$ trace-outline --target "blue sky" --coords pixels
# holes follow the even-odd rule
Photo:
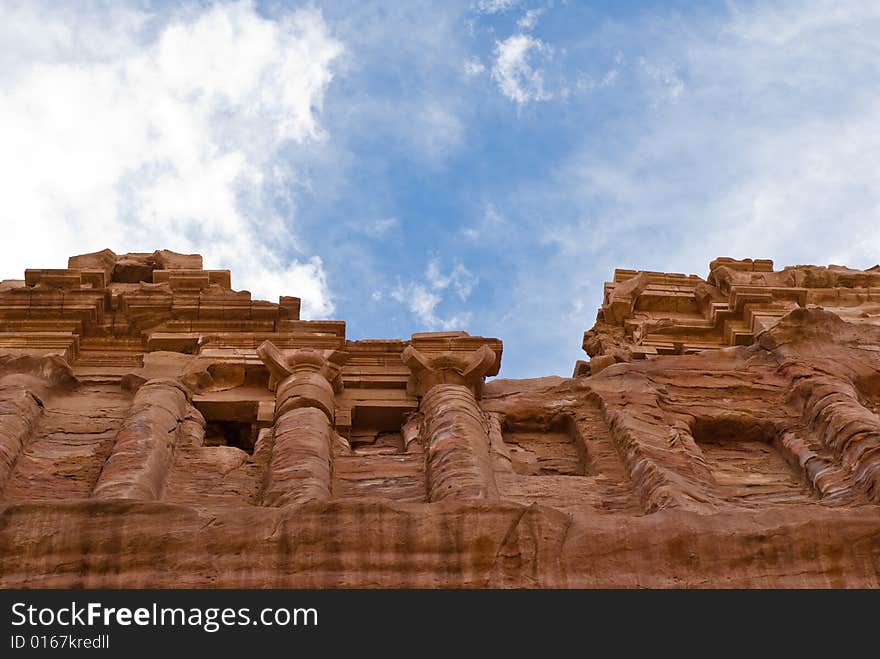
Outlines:
[[[870,1],[691,2],[472,0],[461,2],[369,2],[19,3],[2,0],[0,7],[0,179],[5,184],[0,203],[0,278],[19,276],[24,267],[62,267],[68,254],[110,247],[119,252],[166,248],[204,253],[207,267],[231,267],[234,285],[271,300],[282,294],[300,295],[308,316],[346,319],[350,338],[406,337],[414,331],[461,329],[505,340],[502,376],[569,375],[615,266],[704,274],[714,256],[773,258],[777,265],[813,263],[870,267],[880,259],[880,5]]]

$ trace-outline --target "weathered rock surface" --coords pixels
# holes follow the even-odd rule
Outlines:
[[[65,270],[33,270],[0,284],[0,587],[877,587],[880,582],[880,271],[800,266],[774,273],[770,261],[713,260],[708,278],[618,271],[584,345],[593,360],[576,368],[576,377],[483,381],[500,370],[501,341],[452,332],[414,335],[410,340],[347,341],[343,322],[299,320],[299,300],[287,296],[274,305],[231,290],[228,272],[202,270],[201,257],[161,252],[118,256],[108,250],[72,258]]]

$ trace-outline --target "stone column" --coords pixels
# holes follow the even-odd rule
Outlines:
[[[159,500],[162,496],[173,460],[182,424],[189,414],[188,392],[183,385],[173,380],[157,380],[148,381],[139,388],[121,427],[116,436],[114,445],[95,486],[92,496],[99,499]]]
[[[274,419],[274,442],[263,497],[263,505],[276,507],[328,500],[331,496],[333,423],[335,410],[335,396],[342,388],[340,368],[344,354],[306,349],[283,352],[267,340],[256,351],[269,370],[271,376],[270,387],[276,388],[276,405]]]
[[[31,438],[38,420],[42,413],[42,398],[50,389],[69,388],[76,386],[76,381],[67,363],[58,356],[37,357],[23,356],[0,356],[0,497],[11,478],[18,458]]]
[[[422,353],[412,346],[408,346],[401,357],[413,374],[412,386],[416,394],[421,396],[420,410],[424,418],[422,429],[426,447],[426,466],[429,501],[434,502],[449,499],[470,500],[498,498],[499,494],[494,476],[488,430],[477,396],[486,373],[494,367],[497,360],[496,353],[486,344],[477,350],[466,353],[445,352],[431,355]]]

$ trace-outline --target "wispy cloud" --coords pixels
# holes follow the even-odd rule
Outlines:
[[[0,77],[0,180],[5,191],[2,206],[4,238],[0,246],[4,275],[11,276],[27,266],[63,266],[69,253],[110,247],[118,251],[154,250],[158,247],[205,253],[208,267],[232,267],[236,285],[266,298],[290,293],[302,296],[306,314],[327,315],[333,307],[321,259],[305,253],[295,234],[296,175],[281,157],[282,150],[325,140],[318,118],[342,45],[330,35],[320,13],[313,10],[294,11],[272,21],[261,16],[248,1],[163,16],[127,9],[67,11],[36,3],[5,5],[0,11],[0,60],[6,65]],[[34,248],[39,244],[41,263],[34,263]]]
[[[545,12],[547,8],[541,7],[527,10],[524,15],[517,20],[517,26],[522,30],[527,31],[533,29],[537,24],[538,20]]]
[[[400,226],[399,218],[393,217],[382,218],[352,223],[349,224],[350,229],[354,232],[366,235],[373,238],[377,238],[385,236]]]
[[[390,291],[389,296],[394,300],[405,305],[408,309],[426,329],[466,329],[467,324],[472,316],[470,312],[441,316],[436,309],[445,301],[445,294],[452,291],[461,303],[466,302],[479,281],[462,263],[456,262],[450,270],[444,272],[438,259],[432,259],[427,266],[422,281],[399,282],[395,288]]]
[[[449,272],[444,274],[441,269],[439,260],[435,259],[429,262],[425,274],[426,279],[434,290],[442,291],[448,289],[453,290],[462,302],[466,301],[474,287],[479,281],[462,263],[457,262]]]
[[[478,0],[476,6],[476,10],[481,13],[488,14],[493,14],[502,13],[510,10],[519,5],[519,0]]]
[[[494,203],[489,203],[484,206],[482,215],[480,217],[479,221],[462,229],[462,233],[463,237],[470,241],[476,241],[485,238],[493,241],[499,237],[499,232],[502,231],[506,222]]]
[[[467,77],[474,77],[483,74],[486,70],[485,66],[478,58],[472,58],[464,63],[464,72]]]
[[[503,95],[520,105],[533,101],[544,101],[550,99],[551,95],[545,91],[542,69],[534,64],[535,60],[546,60],[552,57],[553,50],[550,46],[539,39],[527,34],[517,33],[502,41],[496,42],[495,49],[495,60],[492,70],[492,76]]]
[[[584,92],[588,92],[599,89],[610,87],[616,84],[624,68],[625,63],[625,59],[622,52],[618,51],[614,59],[614,65],[603,73],[597,78],[589,74],[581,72],[577,77],[575,82],[575,86],[578,91]]]
[[[423,323],[431,328],[443,324],[436,315],[435,310],[442,299],[440,295],[431,291],[424,284],[412,282],[406,285],[400,284],[390,292],[391,298],[403,304]]]
[[[408,310],[415,316],[424,330],[466,330],[472,318],[472,312],[461,313],[445,317],[438,316],[436,308],[443,300],[442,296],[422,283],[411,282],[406,285],[400,285],[390,292],[390,297],[396,301],[405,305]]]
[[[639,61],[642,70],[646,75],[654,98],[653,103],[655,105],[661,102],[675,100],[685,91],[685,84],[681,77],[671,65],[652,61],[643,57]]]

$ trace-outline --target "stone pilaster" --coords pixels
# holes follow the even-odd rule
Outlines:
[[[276,388],[276,404],[274,422],[274,442],[263,497],[263,505],[276,507],[328,500],[331,496],[333,420],[335,411],[335,395],[342,387],[339,367],[343,354],[306,349],[283,352],[267,341],[260,346],[257,353],[270,370],[270,386]]]
[[[421,396],[420,409],[423,415],[422,433],[425,439],[428,498],[432,502],[448,499],[472,500],[498,498],[498,489],[495,481],[490,449],[490,440],[483,412],[477,400],[485,375],[495,367],[497,359],[495,352],[487,344],[469,352],[426,354],[409,345],[401,357],[413,373],[411,385],[416,394]]]
[[[107,499],[157,500],[161,498],[174,457],[174,452],[179,440],[181,427],[187,418],[190,409],[187,390],[178,382],[171,380],[149,380],[138,389],[131,406],[116,437],[112,450],[102,470],[92,494],[94,498]]]

